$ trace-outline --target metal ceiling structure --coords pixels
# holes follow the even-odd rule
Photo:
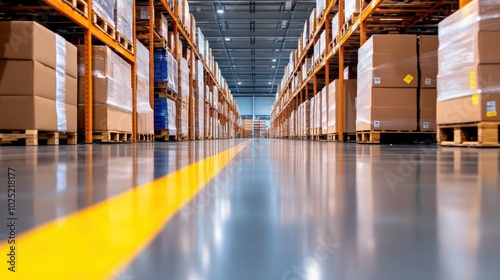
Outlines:
[[[304,27],[304,23],[309,17],[316,4],[316,0],[298,0],[276,1],[266,0],[248,1],[240,0],[224,1],[202,0],[189,0],[190,11],[196,19],[196,23],[209,42],[216,60],[234,96],[274,96],[283,76],[285,67],[288,63],[290,52],[297,48],[298,39]]]

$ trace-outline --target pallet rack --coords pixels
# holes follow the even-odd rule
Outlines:
[[[85,114],[85,143],[92,143],[94,139],[93,135],[92,78],[92,51],[93,41],[96,40],[112,49],[131,65],[133,113],[132,118],[132,142],[138,141],[137,126],[136,56],[135,52],[136,46],[136,5],[141,2],[134,0],[132,5],[133,21],[132,25],[133,42],[125,42],[111,30],[106,28],[92,9],[92,0],[43,0],[46,6],[40,4],[40,2],[33,1],[33,5],[25,4],[0,4],[0,11],[6,15],[10,12],[14,16],[19,13],[24,13],[32,15],[34,19],[47,18],[54,16],[61,16],[69,22],[67,30],[78,28],[78,32],[72,34],[73,43],[84,43],[84,64],[85,74],[84,78]],[[192,31],[190,36],[182,26],[177,15],[176,3],[172,5],[165,0],[161,0],[159,6],[154,3],[159,1],[149,0],[150,14],[149,28],[153,31],[154,21],[154,9],[159,8],[162,12],[167,14],[173,22],[176,46],[180,39],[189,46],[191,52],[189,64],[191,68],[190,75],[189,118],[189,140],[194,140],[194,100],[193,81],[194,61],[195,57],[202,61],[205,71],[205,78],[208,78],[204,85],[217,87],[222,105],[227,104],[229,109],[228,114],[219,114],[214,108],[211,113],[218,116],[224,125],[229,122],[229,112],[233,112],[235,121],[230,123],[235,135],[242,130],[238,120],[240,116],[237,108],[228,97],[228,92],[218,84],[214,74],[200,55],[192,41],[195,35]],[[150,52],[150,103],[153,108],[154,90],[154,33],[150,32],[149,36],[150,40],[149,48]],[[60,30],[61,25],[56,26],[46,25]]]
[[[273,137],[284,138],[289,136],[288,132],[284,131],[284,124],[289,120],[292,113],[298,106],[317,94],[319,89],[331,82],[330,77],[338,77],[339,84],[337,104],[343,104],[344,94],[344,82],[343,69],[347,66],[357,64],[357,49],[366,42],[368,35],[393,31],[406,31],[416,26],[420,26],[424,29],[429,27],[424,25],[430,15],[446,16],[453,12],[452,6],[462,7],[472,0],[446,0],[413,2],[409,3],[384,0],[371,0],[369,4],[365,4],[361,13],[345,22],[344,15],[345,0],[335,1],[331,0],[328,4],[321,16],[316,19],[314,31],[304,49],[300,50],[290,75],[283,88],[277,94],[277,99],[272,108],[271,117],[271,128]],[[306,79],[292,92],[293,77],[298,74],[306,58],[310,57],[315,45],[323,31],[325,32],[325,49],[324,58],[309,71]],[[344,141],[344,130],[343,126],[344,114],[342,105],[337,107],[337,126],[338,134],[335,138],[339,141]],[[338,12],[338,38],[331,38],[330,15],[334,12]],[[323,137],[327,140],[332,138],[318,131],[313,131],[309,138],[316,141]],[[394,14],[405,18],[399,22],[386,21]],[[320,118],[322,113],[321,109],[323,96],[320,94],[320,109],[318,113]],[[326,103],[329,104],[329,94],[327,86],[326,91]],[[434,21],[430,27],[436,28]],[[328,113],[325,120],[328,124]]]
[[[85,98],[85,143],[93,143],[93,126],[92,121],[93,117],[92,96],[92,47],[94,38],[105,44],[112,49],[129,63],[131,64],[131,68],[133,105],[133,114],[132,118],[133,124],[133,131],[132,138],[134,142],[136,138],[137,119],[136,112],[136,84],[135,47],[135,18],[133,24],[133,34],[134,38],[133,47],[127,46],[121,42],[113,32],[109,32],[96,20],[94,20],[96,16],[92,8],[92,0],[74,0],[70,1],[64,0],[42,0],[48,6],[40,6],[38,1],[35,6],[30,6],[25,4],[5,5],[0,5],[0,11],[7,13],[10,12],[17,14],[18,13],[27,12],[34,15],[34,18],[45,18],[61,15],[79,27],[83,29],[83,36],[78,36],[78,41],[83,39],[84,49],[84,60],[85,74],[84,78],[85,90],[84,94]],[[135,5],[133,5],[133,11],[135,14]]]
[[[188,108],[189,112],[188,140],[195,140],[195,118],[194,114],[195,106],[194,78],[195,58],[202,62],[204,70],[204,87],[208,86],[211,90],[215,86],[218,90],[218,99],[223,107],[226,103],[228,107],[227,114],[222,112],[222,110],[218,110],[207,100],[204,102],[210,106],[208,111],[204,108],[205,117],[206,115],[214,116],[213,123],[210,123],[204,118],[205,123],[214,128],[217,122],[215,122],[217,116],[224,128],[229,123],[229,129],[234,130],[234,135],[241,132],[241,126],[237,121],[240,117],[237,107],[231,101],[228,96],[228,91],[219,84],[215,75],[199,52],[194,42],[196,32],[192,27],[189,34],[180,21],[180,16],[178,13],[178,2],[163,0],[159,1],[149,0],[147,1],[137,1],[137,3],[148,4],[149,8],[149,25],[146,33],[147,41],[149,42],[150,60],[150,103],[154,105],[154,66],[155,34],[154,29],[155,17],[159,11],[166,16],[173,28],[175,48],[179,47],[179,40],[188,47],[190,53],[189,58],[190,75],[189,96]],[[172,52],[177,61],[180,59],[179,50],[175,49]],[[230,112],[233,112],[235,122],[233,122],[229,119]],[[206,130],[202,139],[210,139]],[[176,124],[178,134],[179,132],[180,124],[178,120]],[[180,97],[175,98],[171,95],[170,99],[176,101]],[[214,100],[212,95],[210,100]],[[180,134],[176,136],[180,139]]]

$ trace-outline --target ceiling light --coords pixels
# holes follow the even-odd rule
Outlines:
[[[403,21],[403,19],[401,18],[380,18],[381,21]]]
[[[231,39],[229,38],[225,38],[226,43],[227,42],[231,41]]]
[[[277,67],[273,65],[272,67],[271,65],[271,68],[275,68]]]
[[[217,6],[217,13],[221,14],[225,12],[224,7],[223,6],[219,6],[218,8]]]
[[[276,59],[272,59],[273,62],[276,62],[278,60]]]
[[[238,81],[238,85],[241,85],[243,83],[239,82]]]
[[[273,83],[270,82],[267,84],[271,85]]]

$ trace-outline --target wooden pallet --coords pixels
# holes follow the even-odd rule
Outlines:
[[[157,141],[168,142],[170,139],[169,130],[167,129],[163,130],[155,130],[154,139]]]
[[[63,1],[86,18],[88,17],[88,6],[86,1],[84,0],[63,0]]]
[[[500,122],[472,122],[470,123],[449,124],[443,125],[438,125],[437,138],[439,146],[449,146],[462,147],[466,146],[477,147],[500,147]]]
[[[389,143],[393,144],[410,143],[420,143],[424,141],[432,139],[434,142],[436,133],[430,132],[424,132],[408,130],[399,130],[391,131],[384,130],[380,131],[356,131],[356,142],[359,143],[374,144]]]
[[[121,143],[132,142],[132,133],[130,132],[114,131],[93,131],[93,141],[97,142],[106,143]]]
[[[354,133],[344,133],[343,136],[343,141],[346,142],[356,141],[356,134]],[[327,140],[330,141],[340,141],[340,138],[338,133],[327,134]]]
[[[112,26],[103,18],[94,11],[92,13],[92,23],[99,29],[105,33],[114,40],[116,39],[116,29]]]
[[[134,51],[134,44],[131,43],[126,37],[122,35],[118,32],[116,32],[116,39],[118,43],[118,44],[131,53],[135,52]]]
[[[77,133],[67,133],[53,132],[34,130],[0,130],[0,144],[23,144],[27,146],[36,146],[42,143],[49,145],[58,145],[62,143],[60,142],[70,145],[77,145]]]
[[[137,134],[136,139],[137,142],[154,142],[155,138],[155,134]]]
[[[346,33],[347,33],[354,24],[356,21],[359,15],[359,13],[353,13],[345,22],[342,28],[341,29],[340,33],[340,37],[344,37]]]

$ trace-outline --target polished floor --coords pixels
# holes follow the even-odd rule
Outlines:
[[[9,234],[6,226],[0,227],[0,279],[34,279],[22,276],[22,272],[37,268],[43,276],[38,279],[64,279],[52,274],[43,274],[45,267],[31,265],[26,255],[50,246],[35,243],[47,227],[57,243],[71,249],[88,238],[95,246],[91,263],[81,248],[62,255],[52,254],[50,248],[43,252],[55,270],[80,264],[84,269],[70,272],[73,279],[88,279],[102,261],[108,269],[106,279],[243,280],[292,279],[296,280],[345,279],[440,279],[445,280],[500,279],[500,149],[443,148],[432,145],[365,145],[279,140],[231,140],[123,145],[91,145],[48,147],[0,147],[0,224],[8,224],[7,195],[7,169],[16,169],[16,196],[18,273],[7,273],[8,264],[4,260]],[[164,199],[179,200],[175,207],[154,199],[158,193],[153,191],[141,194],[141,200],[125,204],[140,215],[160,214],[172,210],[172,215],[161,215],[136,228],[123,226],[125,217],[137,218],[126,209],[117,211],[108,202],[124,194],[139,192],[141,188],[162,188],[150,183],[195,165],[199,163],[183,181],[175,181]],[[112,241],[129,249],[125,258],[115,258],[115,252],[100,249]],[[74,239],[62,230],[68,221],[89,232]],[[222,152],[236,148],[213,168],[208,158],[218,159]],[[81,221],[85,213],[101,210],[99,218]],[[153,225],[158,227],[142,236],[139,229]]]

